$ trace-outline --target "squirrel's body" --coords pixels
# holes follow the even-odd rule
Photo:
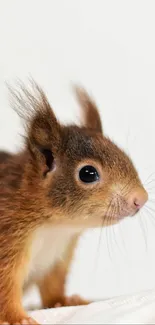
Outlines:
[[[25,324],[31,324],[32,320],[28,317],[22,306],[22,300],[23,288],[33,282],[39,286],[44,308],[54,306],[58,303],[62,305],[88,303],[80,298],[67,299],[64,292],[65,286],[65,281],[68,270],[79,235],[86,229],[116,223],[126,216],[135,214],[147,201],[147,194],[140,181],[137,173],[129,157],[110,140],[103,135],[99,114],[95,105],[83,90],[77,92],[85,117],[83,126],[63,126],[57,120],[44,93],[37,85],[32,83],[35,92],[35,96],[21,85],[21,92],[13,92],[16,100],[16,109],[26,120],[27,132],[24,150],[15,155],[3,152],[0,153],[0,318],[2,322]]]

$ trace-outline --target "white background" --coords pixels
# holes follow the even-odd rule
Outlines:
[[[25,80],[30,74],[43,86],[59,118],[63,121],[76,121],[78,114],[78,108],[72,95],[70,86],[71,82],[79,82],[92,92],[99,106],[102,116],[105,132],[129,152],[138,169],[144,183],[148,177],[148,188],[150,188],[150,200],[155,200],[155,165],[155,31],[155,2],[150,0],[126,0],[118,1],[90,0],[0,0],[0,147],[16,151],[20,146],[21,140],[20,136],[21,130],[20,122],[15,114],[9,107],[8,97],[5,82],[14,83],[17,77]],[[132,219],[128,218],[117,226],[102,230],[102,235],[100,240],[100,231],[88,232],[80,241],[75,257],[67,288],[68,293],[80,293],[85,297],[97,299],[155,288],[155,201],[151,201],[147,204],[152,210],[144,210],[142,215]]]

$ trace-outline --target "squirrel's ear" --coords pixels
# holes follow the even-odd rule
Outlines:
[[[82,109],[84,123],[85,127],[90,128],[102,133],[103,132],[102,128],[102,124],[99,112],[97,107],[95,103],[89,95],[83,88],[79,87],[75,86],[77,87],[74,87],[77,99]]]
[[[46,164],[47,171],[51,170],[55,155],[56,155],[59,149],[60,144],[61,140],[61,126],[57,120],[55,115],[49,103],[45,94],[41,88],[33,81],[31,81],[31,89],[26,88],[21,82],[19,85],[20,87],[16,90],[9,87],[11,94],[11,99],[13,99],[12,105],[14,109],[20,117],[24,119],[25,124],[26,128],[26,143],[28,148],[34,157],[40,162]]]

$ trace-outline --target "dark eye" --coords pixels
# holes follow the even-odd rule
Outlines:
[[[82,167],[80,171],[79,172],[79,177],[82,182],[87,183],[91,183],[95,182],[99,179],[99,175],[95,167],[88,165],[83,167]]]

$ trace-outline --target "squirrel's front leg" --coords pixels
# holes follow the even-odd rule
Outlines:
[[[25,274],[27,269],[28,257],[27,259],[28,253],[27,255],[24,249],[23,251],[21,246],[16,244],[15,240],[11,240],[11,236],[7,240],[1,237],[0,250],[0,324],[38,324],[34,320],[29,317],[24,309],[23,310],[22,301],[23,285]]]
[[[85,300],[79,296],[78,295],[70,296],[72,297],[67,297],[65,293],[65,287],[67,275],[69,271],[69,269],[77,243],[79,236],[80,235],[73,237],[69,244],[66,252],[64,255],[63,260],[57,262],[51,270],[45,275],[43,279],[38,283],[40,291],[43,304],[43,308],[59,307],[64,306],[70,306],[85,305],[90,303],[91,302]]]

